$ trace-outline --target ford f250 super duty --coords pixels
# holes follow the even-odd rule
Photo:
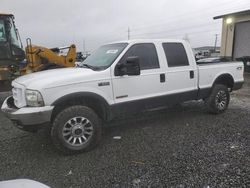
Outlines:
[[[33,131],[49,125],[52,140],[55,146],[60,150],[67,153],[72,153],[89,150],[95,146],[100,140],[102,131],[102,121],[108,121],[121,114],[155,109],[158,108],[191,100],[204,100],[208,110],[211,113],[218,114],[223,112],[227,109],[230,98],[229,92],[241,88],[244,80],[243,76],[244,66],[242,62],[208,62],[197,65],[190,45],[186,42],[182,40],[133,40],[103,45],[84,61],[80,63],[74,68],[64,68],[29,74],[18,78],[12,82],[13,89],[12,91],[13,95],[7,98],[2,105],[2,110],[7,117],[19,128],[28,131]]]

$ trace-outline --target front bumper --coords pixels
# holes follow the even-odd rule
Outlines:
[[[24,107],[19,109],[15,107],[12,97],[8,97],[3,103],[1,109],[4,114],[19,128],[23,130],[30,131],[35,131],[49,124],[50,122],[52,111],[54,107],[53,106],[35,107]]]

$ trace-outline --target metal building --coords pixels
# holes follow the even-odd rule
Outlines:
[[[229,14],[222,15],[214,17],[214,19],[223,19],[222,32],[221,47],[221,51],[220,55],[223,56],[233,57],[234,59],[249,56],[250,58],[250,10],[244,10],[246,11],[237,12]]]

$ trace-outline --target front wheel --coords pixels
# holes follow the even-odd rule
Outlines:
[[[91,109],[85,106],[71,106],[61,111],[54,119],[51,131],[51,137],[53,142],[57,149],[61,151],[66,154],[72,154],[91,150],[93,148],[97,145],[101,138],[101,131],[102,133],[101,125],[101,121],[95,112]]]
[[[225,85],[218,84],[214,86],[210,95],[205,101],[205,103],[207,107],[208,111],[209,112],[213,114],[218,114],[224,112],[228,107],[230,99],[230,95],[228,89]]]

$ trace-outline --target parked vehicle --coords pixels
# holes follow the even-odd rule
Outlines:
[[[203,99],[210,113],[217,114],[224,112],[228,106],[230,98],[229,92],[241,88],[244,81],[243,74],[244,64],[240,62],[213,63],[197,65],[190,45],[186,42],[182,40],[133,40],[109,44],[102,46],[84,61],[74,68],[65,68],[34,73],[20,77],[12,82],[13,90],[13,96],[8,97],[2,105],[2,110],[6,115],[18,128],[29,131],[33,131],[48,125],[51,127],[51,137],[54,144],[59,150],[68,153],[73,153],[90,150],[100,141],[102,132],[103,121],[108,121],[124,113],[132,113],[166,106],[192,100],[198,100]]]
[[[27,46],[24,50],[22,43],[18,30],[15,25],[14,15],[10,14],[4,14],[0,13],[0,92],[5,91],[9,91],[11,87],[10,85],[11,81],[19,76],[35,72],[52,69],[64,67],[74,67],[76,60],[76,46],[73,44],[67,47],[58,47],[50,49],[46,47],[41,46],[33,45],[30,38],[26,39]],[[67,50],[67,53],[63,55],[59,55],[60,50]]]
[[[244,63],[244,68],[245,72],[246,72],[250,73],[250,56],[245,56],[243,57],[235,59],[241,61]]]
[[[49,188],[49,187],[43,184],[36,181],[31,180],[27,179],[14,179],[16,180],[0,181],[0,188]]]

